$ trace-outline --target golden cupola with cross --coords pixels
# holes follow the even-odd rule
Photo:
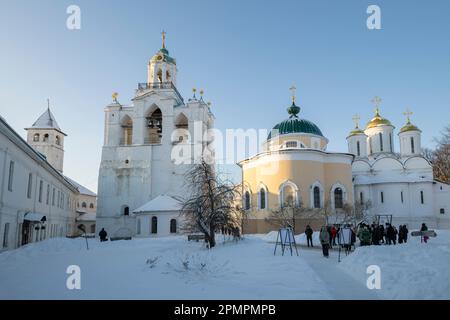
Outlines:
[[[415,155],[420,155],[422,151],[421,148],[421,131],[418,127],[411,123],[411,119],[410,118],[413,113],[409,109],[405,109],[407,110],[403,113],[406,117],[406,124],[401,128],[399,133],[400,147],[400,153],[402,157],[414,156]]]
[[[356,115],[351,119],[353,119],[355,123],[355,127],[354,128],[349,134],[347,137],[348,147],[349,152],[353,154],[357,157],[366,157],[367,155],[367,137],[363,130],[359,127],[359,123],[360,117]]]
[[[162,47],[153,56],[150,60],[148,64],[148,78],[147,82],[152,85],[159,84],[168,84],[172,83],[176,87],[176,75],[177,71],[176,64],[176,60],[169,55],[169,51],[166,47],[166,32],[161,32],[162,38]]]
[[[375,115],[367,124],[364,132],[367,137],[367,152],[369,156],[378,154],[383,153],[394,153],[393,132],[395,128],[388,119],[381,117],[380,110],[381,98],[376,96],[371,100],[375,107]]]

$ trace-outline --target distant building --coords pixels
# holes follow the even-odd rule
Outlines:
[[[394,224],[408,224],[410,228],[419,228],[424,221],[429,227],[446,229],[450,227],[450,185],[434,179],[432,166],[422,154],[421,143],[421,130],[410,121],[411,112],[406,112],[407,122],[400,130],[398,134],[401,149],[397,153],[394,148],[394,127],[389,120],[381,116],[378,106],[379,100],[374,100],[377,104],[374,117],[369,121],[364,129],[359,129],[358,122],[347,138],[349,151],[355,156],[352,166],[354,189],[356,202],[362,204],[368,203],[368,212],[371,216],[378,215],[392,215]]]
[[[96,195],[69,178],[63,175],[64,153],[64,139],[66,135],[59,127],[51,111],[47,109],[31,127],[27,128],[27,141],[21,138],[19,134],[10,127],[4,119],[0,117],[0,175],[1,179],[0,196],[0,232],[2,243],[0,250],[12,249],[30,243],[54,237],[74,236],[78,234],[76,220],[80,215],[77,204],[86,201],[93,207],[89,209],[91,225],[93,220],[95,229],[95,215]]]

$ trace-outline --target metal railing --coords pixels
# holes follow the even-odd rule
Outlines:
[[[138,91],[140,91],[150,89],[173,89],[181,101],[184,102],[184,101],[181,95],[178,91],[174,84],[171,82],[154,82],[152,83],[138,83]]]

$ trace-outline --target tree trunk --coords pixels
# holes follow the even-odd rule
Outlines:
[[[215,229],[212,225],[210,228],[209,243],[209,247],[212,248],[216,245],[215,236]]]

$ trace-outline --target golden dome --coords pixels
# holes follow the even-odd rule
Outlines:
[[[400,129],[400,133],[408,131],[421,131],[418,127],[414,125],[409,121]]]
[[[364,131],[357,127],[358,128],[356,128],[350,132],[348,137],[357,135],[362,134],[364,134]]]
[[[367,123],[366,128],[367,129],[379,126],[388,125],[388,126],[392,126],[391,122],[388,119],[382,118],[380,114],[379,115],[379,110],[377,109],[374,117]]]

